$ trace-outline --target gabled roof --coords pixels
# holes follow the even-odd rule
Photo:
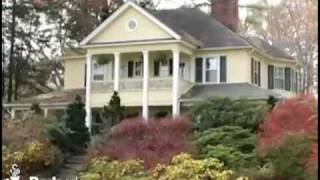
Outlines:
[[[117,10],[109,17],[105,20],[96,28],[87,36],[80,42],[80,45],[83,46],[85,45],[91,40],[100,32],[105,28],[112,22],[121,14],[126,10],[129,8],[133,8],[141,13],[152,21],[165,31],[176,39],[181,39],[181,38],[176,32],[171,29],[166,25],[161,22],[151,14],[149,13],[141,7],[131,1],[128,1]]]
[[[268,43],[261,39],[254,37],[244,36],[233,32],[213,17],[196,8],[182,8],[165,10],[155,11],[147,11],[131,1],[128,1],[102,23],[81,42],[80,45],[85,45],[92,39],[118,16],[128,8],[130,7],[134,8],[158,25],[176,39],[185,41],[197,46],[198,48],[203,49],[226,48],[253,48],[264,54],[276,59],[292,60],[294,63],[294,59],[281,50],[268,44]]]
[[[150,12],[162,22],[168,26],[184,38],[188,39],[187,35],[188,36],[193,38],[200,42],[201,42],[201,48],[232,47],[246,47],[250,46],[250,44],[234,33],[217,20],[198,9],[194,8],[180,8],[178,9],[162,10],[154,12]]]
[[[294,58],[288,55],[283,51],[271,45],[264,40],[258,37],[249,36],[239,35],[241,37],[251,44],[253,46],[258,49],[264,53],[269,55],[275,58],[280,58],[294,60]]]

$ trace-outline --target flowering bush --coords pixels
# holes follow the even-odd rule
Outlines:
[[[233,171],[229,170],[225,170],[222,163],[218,160],[213,158],[204,159],[202,160],[198,160],[192,159],[191,155],[183,153],[174,157],[169,165],[165,166],[166,165],[159,165],[154,169],[153,174],[154,179],[165,180],[188,179],[197,180],[210,179],[221,180],[236,179],[232,177]]]
[[[191,123],[186,118],[173,119],[168,118],[160,120],[152,121],[152,120],[146,123],[141,119],[128,119],[123,121],[112,129],[110,137],[105,145],[98,146],[98,155],[103,156],[107,156],[113,159],[118,160],[139,159],[144,161],[144,166],[147,168],[151,168],[155,166],[159,163],[165,164],[169,162],[173,156],[183,152],[188,152],[193,153],[195,148],[188,142],[188,137],[192,129]]]
[[[41,171],[51,169],[55,169],[58,164],[62,163],[61,155],[59,150],[55,147],[47,143],[36,141],[34,141],[22,147],[20,150],[15,151],[11,151],[7,148],[3,147],[2,164],[3,162],[2,174],[8,177],[10,172],[11,166],[16,163],[22,171],[24,176],[26,176],[36,172],[38,173]],[[50,173],[52,172],[47,172]]]
[[[124,179],[142,179],[147,177],[146,173],[144,171],[143,162],[134,160],[125,161],[125,162],[114,161],[106,157],[102,157],[91,160],[86,170],[80,174],[80,179],[86,180],[99,179],[121,180]]]

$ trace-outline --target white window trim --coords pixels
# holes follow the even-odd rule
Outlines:
[[[277,65],[279,66],[274,65],[273,78],[274,89],[283,90],[285,90],[285,66]],[[275,81],[276,77],[275,79],[276,70],[275,69],[278,68],[282,68],[283,70],[283,89],[276,88],[275,85]]]
[[[91,70],[92,74],[91,79],[93,83],[102,83],[106,82],[106,78],[107,80],[106,75],[107,75],[106,71],[107,65],[105,64],[101,66],[105,67],[102,69],[104,70],[103,75],[103,79],[101,80],[95,80],[94,77],[95,73],[94,75],[94,65],[97,64],[96,60],[94,60],[92,64]]]
[[[202,63],[202,84],[218,84],[222,83],[220,81],[220,57],[225,55],[221,55],[214,54],[210,55],[200,56],[203,58]],[[206,59],[209,58],[213,58],[211,57],[216,57],[218,58],[217,63],[217,82],[206,82]]]

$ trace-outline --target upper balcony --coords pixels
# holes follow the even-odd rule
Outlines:
[[[150,91],[171,91],[173,86],[172,69],[172,55],[170,51],[158,51],[156,52],[151,52],[149,62],[149,69],[148,80],[149,78],[148,89]],[[141,53],[126,53],[121,55],[119,67],[119,92],[123,92],[142,91],[143,87],[143,61]],[[92,68],[91,93],[101,93],[112,92],[114,89],[114,60],[108,61],[108,63],[102,65],[97,63],[97,58],[93,58]],[[180,94],[184,92],[192,86],[190,77],[192,77],[191,72],[191,57],[186,55],[182,55],[180,59],[179,68],[179,90]],[[109,59],[112,59],[111,55]]]

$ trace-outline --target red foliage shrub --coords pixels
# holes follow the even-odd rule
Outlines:
[[[188,136],[192,130],[192,124],[187,119],[183,118],[171,119],[167,118],[156,120],[151,120],[147,123],[142,120],[144,119],[135,118],[137,119],[130,119],[124,120],[113,128],[108,144],[98,147],[98,151],[99,155],[105,155],[117,160],[139,159],[144,161],[144,164],[147,169],[154,167],[159,163],[164,164],[169,163],[172,157],[182,152],[194,153],[195,148],[188,141]]]
[[[266,118],[264,122],[260,127],[258,150],[264,151],[277,145],[282,142],[283,139],[286,138],[287,134],[290,133],[305,135],[317,135],[317,103],[316,99],[312,96],[301,95],[296,97],[284,100],[276,104],[275,108],[272,111]]]
[[[318,155],[317,146],[318,148],[317,139],[317,126],[318,122],[317,101],[313,96],[307,95],[299,95],[299,96],[292,98],[284,100],[278,103],[272,111],[266,118],[266,119],[260,128],[260,132],[258,135],[258,140],[257,151],[263,154],[269,152],[269,150],[279,146],[284,141],[288,134],[305,135],[309,136],[314,137],[313,143],[311,149],[312,149],[309,160],[308,165],[308,169],[314,169],[317,165],[317,159]]]

